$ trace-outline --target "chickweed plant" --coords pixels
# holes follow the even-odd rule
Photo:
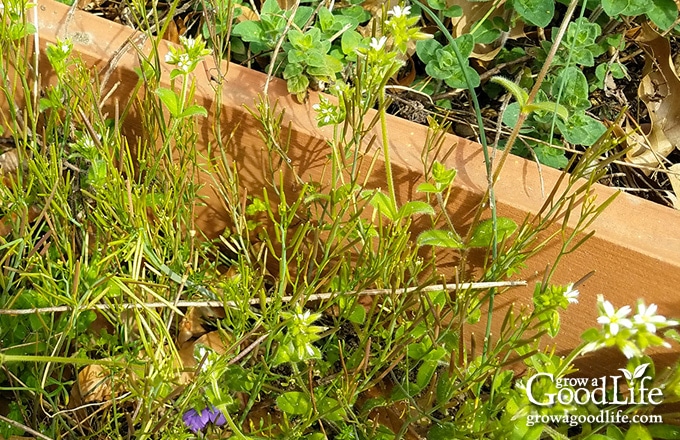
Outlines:
[[[223,57],[229,38],[216,28],[231,20],[231,3],[204,13],[221,17],[203,29],[213,43],[212,53],[201,37],[185,38],[168,53],[153,51],[142,59],[135,95],[113,115],[102,114],[103,88],[66,39],[46,48],[46,59],[33,56],[30,44],[37,30],[25,0],[3,1],[0,35],[0,88],[10,110],[3,117],[4,136],[12,140],[17,166],[0,187],[0,402],[0,436],[31,434],[39,438],[440,439],[517,438],[676,438],[671,426],[622,420],[617,425],[597,418],[605,410],[629,417],[647,415],[651,404],[678,400],[680,373],[656,371],[645,350],[680,340],[674,320],[657,315],[655,304],[624,305],[618,309],[604,298],[598,300],[600,316],[571,355],[562,358],[545,348],[560,329],[560,311],[579,300],[577,286],[551,283],[555,266],[589,237],[589,225],[612,200],[596,201],[590,189],[618,154],[609,152],[616,143],[609,132],[572,162],[539,211],[519,224],[496,214],[493,187],[497,174],[485,146],[490,188],[469,230],[456,230],[450,199],[457,171],[445,166],[444,126],[435,123],[422,149],[424,180],[418,188],[423,200],[401,202],[397,197],[391,163],[385,85],[403,64],[409,43],[429,40],[409,15],[409,5],[399,5],[386,12],[370,38],[354,39],[348,81],[334,81],[315,109],[319,125],[331,126],[324,184],[307,180],[290,164],[281,111],[265,97],[250,111],[261,122],[261,137],[269,152],[269,162],[261,165],[270,183],[260,194],[243,194],[237,165],[225,152],[232,139],[218,117],[211,121],[215,140],[206,169],[199,169],[196,124],[205,122],[209,110],[193,103],[193,71],[205,56]],[[617,347],[629,360],[616,383],[634,399],[620,402],[616,385],[584,401],[586,390],[567,380],[577,356],[607,347]],[[558,242],[558,258],[534,290],[533,306],[494,312],[494,298],[508,289],[526,261],[551,243]],[[205,240],[194,226],[199,172],[210,172],[231,220],[231,227],[216,241]],[[121,128],[132,109],[143,115],[143,134],[134,140],[124,137]],[[315,31],[295,30],[286,54],[292,66],[295,51],[319,37]],[[454,252],[459,278],[447,281],[438,271],[436,261]],[[159,59],[172,65],[172,87],[160,87]],[[519,118],[531,114],[533,98],[505,84],[520,97]],[[482,342],[466,336],[470,324],[489,322]],[[39,85],[35,72],[48,61],[56,77]],[[416,236],[411,233],[413,218],[430,218],[430,227]],[[137,13],[139,22],[153,20],[146,28],[163,30],[163,23],[153,14]],[[480,270],[470,270],[471,250],[485,255]],[[373,168],[384,165],[384,188],[375,188]],[[217,105],[225,84],[219,71],[214,82]],[[298,191],[290,192],[283,175],[293,175]],[[306,76],[321,72],[311,64],[302,66]],[[492,337],[490,322],[501,322],[500,332]],[[510,367],[522,365],[526,373],[518,378]],[[462,54],[452,38],[451,57]],[[461,74],[468,86],[475,87],[464,69]],[[270,4],[272,22],[280,11]]]

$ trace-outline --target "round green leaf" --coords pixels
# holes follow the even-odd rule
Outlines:
[[[277,397],[276,402],[278,407],[284,412],[291,415],[303,415],[308,413],[312,407],[310,399],[305,393],[292,391],[291,392],[287,392]]]
[[[544,28],[549,24],[553,17],[554,13],[554,6],[555,2],[552,0],[514,0],[513,5],[516,12],[527,22],[536,26]]]

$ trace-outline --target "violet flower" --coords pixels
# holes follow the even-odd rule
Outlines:
[[[203,430],[210,422],[216,426],[220,426],[227,423],[225,416],[219,409],[211,405],[210,407],[205,408],[199,412],[192,408],[185,412],[182,418],[187,427],[194,433]]]

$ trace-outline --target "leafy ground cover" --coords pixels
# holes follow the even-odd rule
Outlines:
[[[560,331],[560,312],[578,299],[578,282],[559,286],[550,281],[557,263],[581,244],[588,226],[610,201],[589,198],[590,188],[625,156],[619,132],[626,124],[607,127],[592,114],[592,76],[600,69],[602,95],[620,72],[600,58],[624,50],[612,29],[633,29],[643,13],[659,28],[672,27],[676,14],[661,14],[668,5],[585,5],[579,18],[569,19],[576,6],[512,4],[512,8],[485,8],[486,19],[463,32],[451,33],[451,18],[466,17],[461,5],[429,3],[370,9],[370,5],[313,5],[176,3],[154,6],[132,3],[115,16],[159,38],[181,23],[190,31],[170,53],[151,53],[139,75],[137,103],[148,119],[135,146],[117,130],[122,120],[103,116],[99,105],[105,98],[67,40],[46,49],[59,82],[37,94],[34,90],[34,60],[28,43],[36,30],[24,1],[2,2],[0,86],[10,108],[2,117],[8,151],[3,154],[0,318],[1,435],[27,434],[42,438],[253,438],[362,439],[573,438],[612,439],[679,438],[676,414],[657,410],[640,394],[645,387],[662,390],[664,403],[675,403],[680,395],[680,369],[657,370],[645,351],[680,340],[676,321],[658,315],[656,306],[642,301],[617,308],[601,296],[597,321],[567,358],[542,348]],[[298,196],[288,200],[278,171],[272,168],[269,188],[244,200],[232,161],[220,156],[210,168],[234,224],[217,241],[204,240],[192,226],[197,199],[195,133],[207,110],[192,101],[192,73],[210,53],[258,66],[287,78],[290,91],[304,100],[308,85],[330,91],[316,109],[319,124],[332,126],[327,166],[333,182],[325,188],[302,179]],[[456,172],[437,161],[437,134],[449,128],[445,115],[433,118],[431,144],[423,146],[425,178],[418,188],[429,199],[399,204],[395,198],[385,118],[390,107],[424,92],[442,109],[464,93],[465,88],[475,106],[507,92],[512,98],[499,120],[515,129],[502,139],[507,151],[518,144],[540,156],[528,137],[571,140],[585,148],[566,162],[552,163],[570,170],[541,211],[519,224],[496,215],[492,184],[469,232],[454,229],[448,202]],[[573,401],[579,385],[566,380],[576,356],[608,347],[621,351],[629,360],[620,377],[626,386],[603,389],[599,401]],[[532,305],[494,316],[494,299],[508,289],[525,261],[555,241],[561,252],[535,289]],[[484,78],[478,62],[467,60],[484,37],[495,44],[523,21],[523,37],[562,18],[564,31],[544,31],[543,44],[518,51],[500,44],[487,72],[505,63],[504,77]],[[385,191],[367,190],[361,150],[369,126],[381,126],[380,153],[385,163]],[[273,158],[281,156],[280,110],[265,98],[252,111],[261,122],[261,135]],[[467,327],[483,319],[502,321],[501,332],[492,339],[489,326],[479,339],[465,337]],[[436,263],[446,251],[456,254],[458,280],[442,280]],[[160,88],[157,65],[161,59],[173,66],[174,87]],[[650,28],[642,28],[641,44],[658,55],[665,48]],[[409,230],[414,217],[430,219],[432,227],[416,237]],[[613,423],[596,419],[605,409],[638,419]],[[556,226],[565,215],[580,218],[574,231]],[[540,67],[513,62],[532,50]],[[486,255],[477,271],[468,266],[472,251]],[[228,130],[215,122],[216,139],[228,142]],[[398,86],[411,88],[403,99],[392,81],[414,76]],[[615,397],[626,390],[636,397],[621,404]],[[552,417],[567,415],[577,423],[561,423]],[[509,367],[523,365],[522,377]]]
[[[531,101],[538,103],[559,102],[567,112],[560,118],[547,111],[533,112],[524,123],[519,141],[513,147],[513,152],[550,167],[564,168],[572,154],[578,154],[597,140],[609,125],[615,125],[629,152],[621,161],[613,164],[602,182],[669,206],[677,206],[678,141],[668,120],[674,118],[674,87],[660,92],[653,85],[661,79],[677,86],[678,80],[673,64],[677,6],[670,0],[649,2],[593,1],[578,6],[570,15],[569,23],[554,56],[548,57],[568,5],[550,0],[477,2],[432,0],[423,4],[415,2],[397,11],[403,15],[399,26],[416,23],[435,38],[408,43],[404,55],[404,67],[390,79],[391,112],[426,124],[428,117],[452,121],[457,133],[483,142],[482,130],[494,134],[493,143],[501,147],[518,118],[519,107],[491,77],[502,75],[529,92],[537,82],[541,86]],[[178,42],[179,34],[200,35],[209,42],[218,35],[229,42],[229,60],[285,78],[290,92],[304,99],[309,87],[322,90],[339,80],[347,80],[358,46],[368,44],[387,11],[398,3],[364,2],[334,3],[330,6],[269,0],[261,3],[235,1],[229,4],[183,1],[176,9],[158,4],[166,19],[165,37]],[[145,25],[131,19],[127,4],[107,1],[86,5],[139,29]],[[475,108],[463,71],[467,72],[480,106]],[[454,38],[464,60],[459,63],[446,33]],[[536,79],[546,61],[550,66],[541,82]],[[405,40],[389,42],[390,47],[405,44]],[[649,22],[659,33],[646,27]],[[481,124],[475,113],[482,114]]]

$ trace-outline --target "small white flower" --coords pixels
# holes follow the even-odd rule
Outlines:
[[[298,313],[297,312],[296,317],[298,321],[303,323],[307,323],[307,321],[310,317],[311,313],[310,310],[306,310],[302,313]]]
[[[183,46],[188,50],[192,49],[194,48],[196,44],[196,40],[193,38],[180,37],[180,41]]]
[[[658,308],[656,304],[651,304],[647,307],[642,301],[637,306],[638,313],[633,316],[633,322],[637,325],[645,327],[648,332],[655,333],[658,326],[664,327],[667,326],[677,325],[677,322],[667,320],[664,316],[656,314]]]
[[[189,55],[185,53],[186,54],[181,54],[177,63],[177,67],[181,70],[185,72],[189,72],[191,64],[190,60]]]
[[[411,6],[405,6],[403,9],[400,5],[395,5],[392,10],[388,11],[388,16],[390,15],[396,18],[403,16],[407,16],[409,15],[411,10]]]
[[[621,349],[622,353],[629,359],[641,355],[640,350],[634,345],[636,344],[628,343],[621,347]]]
[[[175,53],[169,52],[165,55],[165,57],[164,59],[166,63],[172,64],[176,63],[176,59],[174,54]]]
[[[572,282],[567,288],[564,294],[564,296],[570,304],[571,303],[578,303],[578,300],[579,292],[577,289],[573,289],[573,284]]]
[[[67,43],[62,43],[61,48],[62,53],[67,54],[69,54],[71,50],[71,48],[69,44]]]
[[[320,103],[319,105],[318,103],[313,105],[312,104],[312,109],[316,111],[320,111],[321,109]]]
[[[370,47],[376,51],[377,51],[381,50],[384,46],[387,40],[387,36],[382,36],[379,40],[374,37],[371,40]]]
[[[609,301],[603,300],[602,296],[599,296],[598,300],[600,301],[604,310],[604,315],[599,316],[597,319],[598,323],[608,326],[608,330],[611,336],[615,336],[619,331],[621,327],[632,328],[632,323],[630,319],[625,318],[631,311],[631,307],[627,305],[621,308],[617,311]]]
[[[94,149],[95,147],[94,141],[88,136],[86,136],[83,140],[83,148],[89,150]]]

